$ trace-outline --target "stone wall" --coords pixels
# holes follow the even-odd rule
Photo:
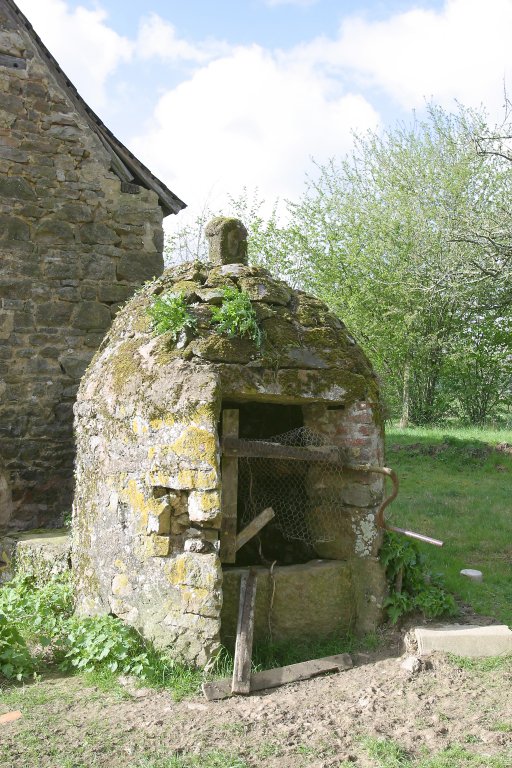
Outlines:
[[[24,28],[15,23],[0,3],[0,53],[25,60],[25,68],[0,64],[0,368],[0,526],[24,528],[59,523],[71,507],[73,458],[72,409],[78,382],[119,307],[142,282],[162,273],[162,213],[156,193],[133,184],[126,185],[110,170],[111,155],[77,109]]]

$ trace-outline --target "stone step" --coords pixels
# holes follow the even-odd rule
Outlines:
[[[505,625],[495,625],[485,626],[452,624],[431,628],[419,627],[415,628],[414,632],[418,646],[418,654],[421,655],[433,651],[440,651],[452,653],[459,656],[474,657],[486,657],[512,654],[512,631]]]
[[[39,583],[43,583],[52,577],[68,570],[70,566],[71,536],[68,528],[62,529],[37,530],[11,534],[0,538],[0,584],[8,581],[13,578],[15,572],[32,577]]]

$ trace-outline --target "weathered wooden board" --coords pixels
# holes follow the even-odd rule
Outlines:
[[[221,468],[222,476],[222,517],[220,537],[220,558],[223,563],[234,563],[236,558],[237,509],[238,487],[238,461],[236,457],[223,455]],[[237,439],[239,431],[239,409],[225,409],[222,415],[222,428],[223,440],[227,437]]]
[[[254,623],[254,617],[257,580],[255,571],[251,570],[241,577],[238,621],[231,691],[238,694],[246,694],[250,693],[252,652]]]
[[[275,515],[274,510],[270,507],[265,509],[250,522],[243,530],[239,532],[236,538],[236,549],[237,551],[243,546],[252,538],[259,533],[259,532]]]
[[[336,463],[340,463],[340,452],[333,446],[306,447],[290,446],[263,441],[240,440],[231,436],[227,436],[223,432],[222,447],[223,455],[227,457],[240,457],[269,458]]]
[[[260,672],[251,676],[250,693],[270,688],[278,687],[285,684],[306,680],[320,675],[343,671],[352,668],[352,660],[349,654],[340,654]],[[202,684],[202,689],[205,696],[208,700],[214,700],[227,698],[233,695],[231,689],[232,679],[223,679],[216,681]]]

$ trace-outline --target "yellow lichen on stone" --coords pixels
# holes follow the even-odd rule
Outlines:
[[[149,429],[148,425],[140,416],[136,416],[132,422],[132,431],[137,435],[144,435],[148,433]]]
[[[148,533],[156,533],[160,535],[169,535],[171,527],[171,505],[165,501],[163,497],[160,509],[157,513],[150,513],[148,519]]]
[[[147,538],[144,542],[144,552],[147,557],[168,557],[170,550],[170,540],[168,536],[163,536],[154,534],[147,537]]]
[[[152,497],[146,498],[135,479],[130,479],[126,488],[120,492],[120,496],[121,500],[129,505],[134,512],[138,514],[138,528],[141,533],[145,533],[147,528],[150,514],[159,518],[163,505],[161,501]]]
[[[221,504],[220,493],[216,490],[210,491],[193,491],[189,494],[188,505],[188,512],[190,520],[196,522],[204,522],[206,521],[214,523],[221,513]]]
[[[214,433],[198,427],[191,425],[186,427],[179,437],[173,442],[171,448],[179,457],[195,461],[206,462],[212,464],[216,463],[217,444],[216,437]]]
[[[119,570],[123,572],[126,571],[126,564],[121,559],[117,558],[114,562],[114,566]]]
[[[218,484],[218,474],[215,469],[200,470],[188,469],[182,469],[178,472],[177,481],[177,487],[181,489],[196,489],[203,490],[214,489]]]
[[[187,575],[187,557],[179,556],[170,563],[167,572],[167,577],[172,586],[177,586],[185,583]]]
[[[112,593],[117,596],[121,597],[130,595],[132,592],[132,588],[127,576],[125,573],[115,575],[112,581]]]

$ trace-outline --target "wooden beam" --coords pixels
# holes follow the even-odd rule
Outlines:
[[[236,552],[243,546],[261,530],[275,515],[274,510],[270,507],[264,510],[251,521],[236,537]]]
[[[236,457],[223,455],[221,464],[222,486],[222,516],[220,538],[220,560],[225,563],[235,563],[236,555],[237,515],[238,483],[238,461]],[[222,431],[223,439],[227,438],[238,439],[239,429],[239,409],[224,409],[222,416]]]
[[[231,684],[231,692],[237,694],[246,694],[250,693],[253,636],[255,604],[257,580],[255,571],[252,569],[242,575],[240,586],[240,595],[238,621],[233,673]]]
[[[306,448],[262,441],[241,440],[226,435],[222,440],[222,452],[225,457],[238,457],[269,458],[336,463],[340,464],[341,458],[338,449],[332,446],[321,446],[317,447],[311,446]]]
[[[260,672],[254,674],[251,678],[250,693],[266,689],[273,688],[286,684],[309,679],[320,675],[343,671],[352,668],[352,660],[349,654],[340,654]],[[231,679],[222,679],[208,683],[203,683],[202,687],[203,693],[208,700],[226,699],[232,695],[231,684]]]

